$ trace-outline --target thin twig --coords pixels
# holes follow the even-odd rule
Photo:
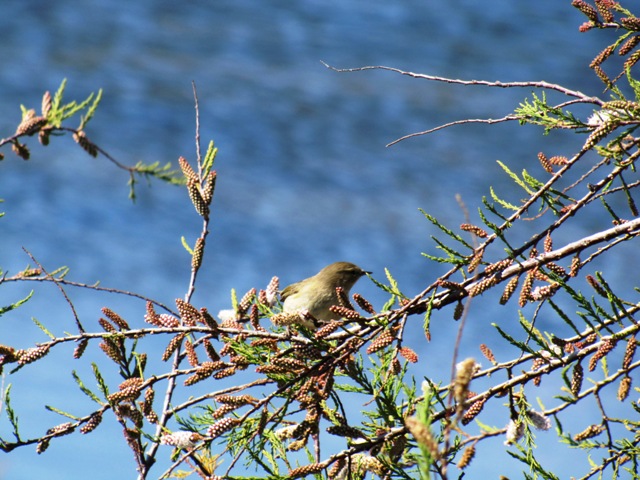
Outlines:
[[[202,177],[202,157],[201,153],[200,130],[200,124],[199,103],[196,85],[195,81],[192,81],[192,87],[194,99],[195,115],[195,138],[197,158],[198,170],[198,174],[201,179]]]
[[[87,284],[79,282],[70,281],[63,278],[57,278],[46,275],[44,276],[30,276],[17,275],[9,277],[4,277],[0,280],[0,284],[6,282],[53,282],[57,284],[79,288],[94,290],[96,291],[121,295],[137,298],[153,304],[172,314],[177,315],[177,313],[169,307],[149,297],[134,292],[107,287],[102,287],[97,284]]]
[[[416,73],[402,70],[397,68],[385,66],[367,66],[352,68],[340,69],[321,61],[324,66],[337,72],[357,72],[369,70],[385,70],[390,71],[415,78],[433,81],[470,86],[483,86],[505,88],[512,88],[516,87],[521,88],[538,88],[556,91],[568,96],[576,97],[580,101],[584,103],[593,103],[601,106],[604,102],[597,97],[589,96],[577,90],[572,90],[557,84],[553,84],[545,81],[503,82],[499,81],[471,80],[464,80]]]
[[[50,281],[52,281],[60,291],[71,310],[77,327],[80,332],[83,333],[85,332],[73,303],[62,286],[58,280],[48,273],[41,263],[37,261],[30,251],[29,251],[24,247],[22,247],[25,252],[38,266]]]

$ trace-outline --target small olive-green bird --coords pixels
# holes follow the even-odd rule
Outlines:
[[[330,307],[339,303],[335,287],[341,287],[348,296],[351,289],[358,279],[371,272],[365,271],[353,263],[345,262],[336,262],[324,268],[315,275],[285,287],[281,294],[281,298],[283,302],[283,311],[291,313],[302,313],[307,312],[317,320],[321,322],[326,322],[340,318],[340,316],[330,311]],[[316,327],[310,322],[301,320],[299,323],[308,328],[312,329]]]

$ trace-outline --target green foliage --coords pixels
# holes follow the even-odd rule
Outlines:
[[[139,177],[149,179],[154,178],[172,184],[181,185],[183,181],[178,170],[172,169],[171,164],[167,163],[161,166],[159,161],[148,163],[139,161],[133,166],[127,166],[117,160],[93,143],[87,136],[85,128],[97,111],[103,94],[101,89],[96,93],[92,93],[82,101],[71,100],[65,103],[64,96],[67,81],[65,78],[53,96],[47,91],[43,96],[41,116],[37,115],[34,109],[21,105],[21,122],[16,130],[16,134],[0,141],[0,147],[11,144],[17,155],[26,160],[30,158],[30,150],[26,144],[20,143],[20,137],[31,136],[37,133],[39,141],[43,146],[48,145],[51,137],[61,136],[68,132],[72,132],[74,141],[91,156],[96,157],[102,155],[119,168],[129,172],[129,197],[135,201],[135,187]],[[211,144],[207,156],[207,168],[211,169],[216,151]],[[65,125],[65,121],[79,115],[79,124],[77,128],[72,128]]]
[[[0,307],[0,316],[1,316],[17,308],[18,308],[29,300],[33,295],[34,293],[33,289],[26,297],[6,306],[2,307]]]
[[[568,111],[559,107],[550,105],[547,101],[546,95],[543,90],[539,96],[532,92],[532,100],[525,99],[515,111],[517,117],[521,125],[530,124],[543,126],[545,135],[554,129],[578,128],[587,126]]]

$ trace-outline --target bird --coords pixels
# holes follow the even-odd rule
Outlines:
[[[330,307],[339,304],[336,288],[341,287],[348,296],[351,289],[358,280],[363,276],[371,273],[350,262],[339,261],[328,265],[313,276],[287,286],[281,291],[281,299],[283,303],[283,313],[299,313],[301,318],[298,323],[310,329],[314,329],[318,326],[305,318],[309,315],[320,323],[324,323],[339,319],[341,316],[331,311]]]

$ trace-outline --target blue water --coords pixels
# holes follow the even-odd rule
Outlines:
[[[0,136],[10,136],[20,119],[19,102],[38,109],[43,91],[56,89],[63,78],[68,78],[67,99],[80,99],[103,87],[103,103],[87,129],[88,136],[122,162],[175,162],[180,155],[195,159],[192,79],[198,86],[203,149],[211,138],[219,148],[217,183],[208,248],[194,302],[215,311],[229,306],[229,291],[264,287],[274,274],[285,284],[313,274],[324,265],[340,259],[355,262],[383,279],[383,268],[389,267],[408,295],[414,295],[446,268],[422,259],[420,252],[437,253],[428,236],[438,234],[417,210],[423,208],[454,228],[465,220],[453,196],[459,192],[473,214],[489,186],[511,188],[494,160],[538,171],[536,152],[571,153],[581,140],[569,133],[542,137],[540,130],[514,125],[457,127],[384,148],[397,137],[463,118],[497,118],[508,114],[530,91],[454,86],[417,80],[382,71],[337,73],[322,66],[321,61],[340,67],[387,65],[423,73],[468,79],[545,80],[598,95],[602,87],[586,65],[614,37],[605,33],[578,34],[577,27],[584,19],[567,1],[406,1],[396,2],[344,0],[331,2],[153,1],[121,2],[102,0],[79,2],[6,1],[1,19]],[[31,262],[20,247],[26,247],[48,270],[64,264],[71,268],[70,279],[139,292],[169,304],[184,294],[189,276],[189,260],[180,243],[181,235],[193,244],[201,224],[183,190],[155,182],[138,184],[135,205],[127,198],[127,175],[104,159],[91,159],[67,137],[42,150],[34,141],[31,161],[17,160],[8,149],[0,166],[0,192],[6,217],[1,220],[0,266],[13,274]],[[47,453],[38,457],[29,447],[0,458],[0,478],[23,480],[44,476],[52,480],[91,477],[95,480],[132,477],[133,465],[117,427],[106,425],[89,437],[69,436],[54,442]],[[92,407],[78,400],[68,370],[75,368],[67,351],[65,372],[21,371],[12,381],[20,417],[29,435],[42,434],[43,418],[54,418],[42,408],[42,399],[81,415]],[[26,347],[44,338],[28,320],[35,315],[57,334],[72,330],[70,309],[54,287],[48,286],[30,304],[2,325],[3,343]],[[140,325],[143,305],[130,299],[70,291],[83,322],[94,327],[101,306],[108,305]],[[447,367],[453,335],[447,311],[436,330],[442,340],[415,347],[427,361],[427,372]],[[498,311],[490,307],[476,314],[470,331],[489,334],[487,324]],[[19,285],[0,290],[0,304],[5,305],[35,286]],[[386,297],[364,280],[357,289],[379,306]],[[496,442],[505,469],[520,472]],[[492,463],[478,463],[480,471],[495,476]],[[497,415],[496,426],[507,424]]]

